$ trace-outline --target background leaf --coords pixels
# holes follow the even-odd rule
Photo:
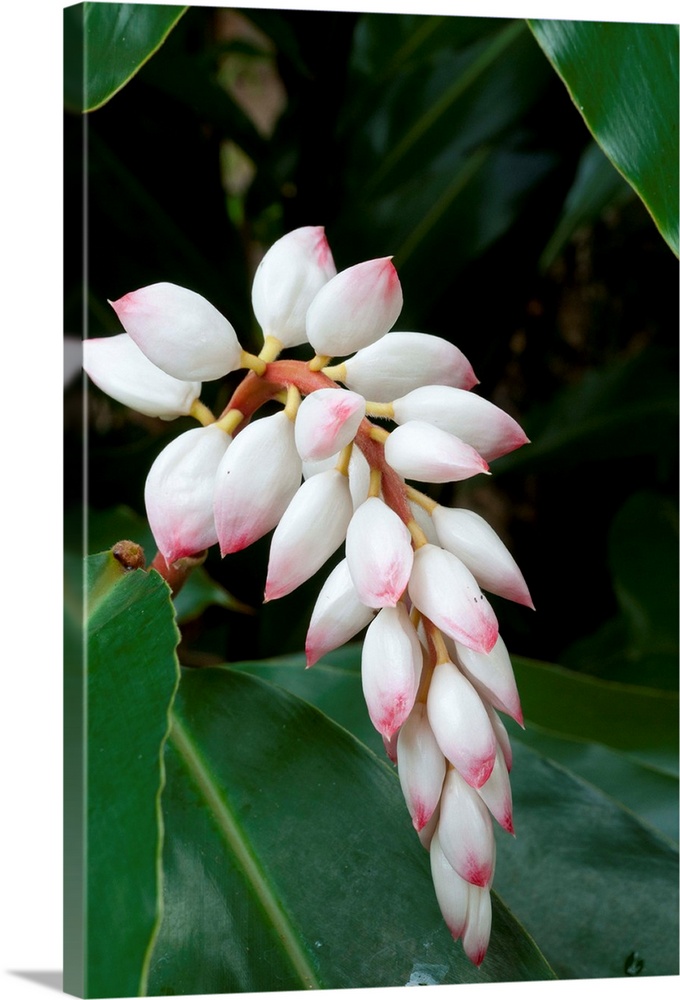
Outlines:
[[[678,166],[680,153],[678,138],[678,25],[529,20],[529,24],[542,48],[565,83],[573,100],[600,146],[645,203],[663,236],[677,255],[679,248]]]
[[[91,3],[87,2],[64,9],[65,74],[64,83],[66,108],[77,111],[91,111],[103,105],[127,83],[160,46],[187,8],[167,6],[118,3]]]
[[[646,975],[673,975],[677,969],[677,848],[665,838],[677,837],[677,699],[664,692],[647,691],[588,679],[558,668],[514,659],[526,719],[539,719],[550,731],[528,724],[526,733],[509,723],[514,752],[512,776],[516,840],[497,833],[498,857],[494,885],[503,901],[528,929],[561,978],[585,978],[623,975],[627,957],[634,951],[644,957]],[[239,664],[236,668],[270,679],[311,699],[384,757],[381,738],[372,729],[363,700],[360,676],[360,646],[339,649],[305,672],[303,657]],[[648,719],[654,717],[657,729],[650,735]]]
[[[176,703],[173,730],[166,754],[167,785],[162,798],[166,833],[164,856],[164,918],[151,969],[150,988],[152,993],[225,992],[318,987],[337,988],[416,984],[426,973],[429,984],[552,978],[552,974],[533,944],[501,903],[495,901],[495,934],[481,970],[471,965],[442,922],[431,884],[428,857],[410,825],[394,770],[308,704],[263,681],[229,670],[184,671]]]
[[[87,815],[85,930],[86,949],[84,995],[91,997],[137,995],[145,989],[150,949],[160,916],[160,852],[161,848],[160,793],[163,778],[162,751],[169,727],[169,712],[179,678],[175,649],[178,637],[167,586],[157,573],[125,570],[109,551],[88,560],[90,586],[88,590],[86,730],[82,735],[86,749],[85,772]]]

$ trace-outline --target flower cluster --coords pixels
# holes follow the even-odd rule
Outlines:
[[[199,294],[166,282],[143,288],[111,303],[126,332],[84,343],[84,367],[94,382],[114,398],[148,415],[167,419],[193,414],[201,425],[177,436],[159,455],[147,476],[145,498],[149,521],[167,573],[217,543],[223,556],[243,549],[273,529],[264,600],[281,598],[313,576],[344,542],[344,556],[324,582],[313,612],[306,641],[308,667],[367,627],[362,654],[362,685],[370,717],[395,764],[413,824],[429,853],[436,896],[448,927],[476,965],[484,959],[491,927],[490,889],[496,861],[492,816],[504,830],[513,833],[510,782],[511,748],[499,711],[522,724],[522,714],[510,660],[485,590],[533,608],[527,586],[512,556],[493,529],[473,511],[443,507],[406,481],[445,484],[488,473],[488,462],[526,443],[526,435],[509,415],[471,391],[478,382],[467,359],[450,342],[424,333],[392,331],[402,307],[401,285],[390,257],[367,261],[337,273],[322,227],[303,227],[283,237],[263,256],[251,290],[254,311],[265,335],[258,357],[243,352],[232,325]],[[217,420],[199,399],[202,383],[241,368],[250,369]],[[278,360],[283,349],[309,342],[315,353],[312,361]],[[276,400],[283,406],[272,414],[251,419],[264,403]],[[374,421],[390,421],[390,430]]]

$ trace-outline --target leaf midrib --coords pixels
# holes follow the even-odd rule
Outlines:
[[[324,988],[311,964],[297,932],[270,886],[268,881],[226,797],[217,787],[209,768],[177,713],[173,714],[170,741],[182,759],[190,775],[209,808],[220,833],[239,865],[254,894],[267,917],[293,968],[299,977],[304,988],[319,989]]]

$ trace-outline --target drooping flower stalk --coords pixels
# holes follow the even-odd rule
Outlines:
[[[253,309],[264,335],[258,358],[243,351],[228,320],[197,293],[164,282],[132,292],[112,304],[127,332],[86,342],[84,366],[95,383],[121,403],[166,420],[191,414],[201,426],[177,436],[154,461],[146,485],[146,511],[160,551],[151,565],[176,589],[214,543],[225,557],[273,531],[264,600],[282,599],[315,574],[345,541],[345,553],[322,585],[305,640],[308,667],[367,627],[362,654],[362,685],[370,716],[398,770],[407,808],[422,844],[430,851],[434,888],[447,926],[475,964],[483,961],[491,929],[491,886],[495,862],[494,822],[512,834],[511,745],[499,711],[522,725],[522,710],[510,660],[485,591],[533,608],[527,585],[509,550],[489,525],[474,511],[443,507],[406,480],[444,484],[490,473],[488,462],[526,443],[527,437],[514,419],[472,390],[478,382],[468,359],[447,340],[424,333],[392,331],[402,307],[402,290],[391,257],[362,262],[337,273],[323,227],[305,227],[283,236],[263,257],[252,284]],[[200,401],[201,382],[241,368],[247,372],[221,414],[215,415]],[[315,353],[307,362],[278,357],[284,349],[308,342]],[[264,404],[280,404],[280,411],[257,414]]]

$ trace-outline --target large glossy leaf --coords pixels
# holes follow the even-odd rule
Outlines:
[[[550,970],[531,941],[499,901],[495,900],[495,930],[490,950],[480,971],[468,962],[443,925],[432,889],[427,856],[410,825],[394,770],[314,708],[273,685],[223,667],[183,673],[166,755],[167,783],[163,798],[166,839],[164,855],[165,915],[151,968],[150,992],[162,994],[385,986],[552,978]]]
[[[676,968],[677,852],[668,842],[677,835],[678,782],[672,771],[677,759],[677,700],[667,694],[583,678],[555,666],[514,660],[526,716],[543,725],[528,724],[526,732],[508,722],[515,750],[512,778],[517,840],[498,834],[499,858],[494,882],[503,900],[523,921],[550,962],[565,977],[623,976],[626,960],[634,950],[644,958],[646,974],[673,974]],[[363,702],[360,677],[360,647],[353,645],[337,651],[305,672],[302,656],[241,664],[237,667],[302,693],[382,753],[381,740],[371,728]],[[646,928],[637,927],[633,913],[643,914]]]
[[[91,111],[103,105],[128,82],[160,46],[187,8],[167,5],[151,5],[132,3],[93,3],[87,2],[65,9],[64,17],[65,73],[64,77],[65,103],[70,110]]]
[[[679,157],[678,128],[678,27],[674,25],[531,20],[529,24],[542,48],[563,80],[575,104],[600,146],[644,202],[663,236],[677,255],[679,247],[678,168]]]
[[[85,731],[79,734],[85,748],[84,772],[86,812],[85,889],[85,962],[83,995],[90,997],[131,996],[144,992],[150,952],[160,915],[160,870],[162,831],[159,800],[163,779],[163,747],[169,728],[169,713],[180,674],[175,653],[178,636],[167,586],[158,574],[126,569],[108,552],[88,559],[86,689]],[[80,781],[80,775],[69,775],[69,780]]]

